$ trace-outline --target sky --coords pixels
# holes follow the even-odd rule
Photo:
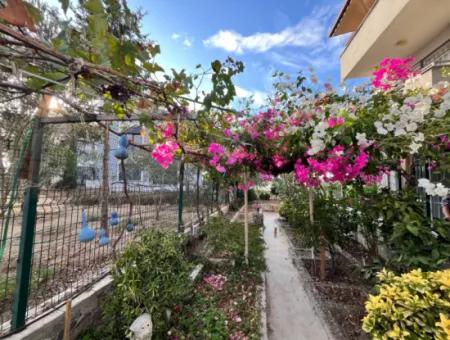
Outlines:
[[[329,38],[328,33],[343,3],[343,0],[216,0],[128,0],[129,6],[134,9],[142,9],[146,14],[143,21],[143,31],[161,45],[161,55],[157,61],[167,70],[171,68],[193,71],[197,64],[208,65],[215,59],[224,60],[228,55],[245,63],[245,71],[234,80],[238,96],[254,95],[255,104],[262,103],[266,95],[271,91],[272,75],[275,70],[295,74],[303,69],[306,73],[311,66],[322,81],[330,81],[334,84],[339,84],[339,57],[347,37]]]

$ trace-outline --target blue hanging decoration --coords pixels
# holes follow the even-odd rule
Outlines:
[[[127,227],[127,231],[130,232],[132,232],[134,229],[134,224],[130,222],[131,223],[128,223]]]
[[[117,159],[123,160],[127,158],[128,156],[128,149],[127,151],[128,145],[128,139],[126,135],[122,135],[119,139],[119,148],[115,150],[114,155]]]
[[[109,239],[107,235],[106,234],[106,230],[102,228],[101,227],[99,234],[99,246],[103,247],[109,243]]]
[[[116,212],[112,212],[111,215],[110,223],[112,227],[117,226],[119,224],[118,213]]]
[[[119,146],[123,148],[128,148],[128,140],[127,135],[121,135],[119,138]]]
[[[96,232],[92,229],[89,226],[87,222],[87,214],[85,210],[83,209],[81,218],[82,220],[82,227],[80,231],[79,237],[79,241],[83,243],[89,242],[93,240],[94,240]]]

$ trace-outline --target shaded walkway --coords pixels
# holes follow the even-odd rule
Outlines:
[[[265,230],[264,237],[267,246],[266,255],[268,270],[266,274],[267,304],[267,313],[268,335],[270,340],[321,340],[334,339],[325,323],[319,316],[314,305],[308,296],[303,283],[296,268],[293,263],[291,255],[289,251],[289,242],[287,236],[282,228],[280,228],[277,220],[280,216],[276,213],[264,213]],[[278,227],[278,236],[274,238],[274,227]]]

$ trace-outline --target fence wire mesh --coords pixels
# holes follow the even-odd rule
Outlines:
[[[44,139],[40,169],[40,187],[35,224],[33,246],[31,254],[32,264],[26,313],[27,322],[58,306],[67,299],[75,296],[106,275],[113,260],[141,230],[155,228],[167,231],[177,231],[179,207],[179,162],[175,162],[169,169],[163,170],[151,158],[148,151],[143,149],[145,141],[137,124],[113,123],[111,128],[124,134],[131,143],[128,148],[128,156],[123,162],[114,155],[119,146],[119,136],[112,133],[107,134],[95,124],[66,124],[55,126],[45,126],[43,130]],[[13,302],[16,288],[17,263],[22,232],[24,191],[28,184],[29,149],[23,163],[22,173],[17,196],[9,210],[8,206],[14,169],[23,139],[21,136],[14,147],[5,145],[5,139],[1,140],[4,149],[1,171],[0,234],[4,243],[4,253],[0,263],[0,334],[9,333]],[[204,179],[196,165],[186,164],[184,177],[183,222],[186,229],[205,218],[219,207],[228,202],[228,193]],[[96,232],[91,242],[79,242],[84,217],[90,229]],[[105,230],[109,241],[105,246],[100,239]]]

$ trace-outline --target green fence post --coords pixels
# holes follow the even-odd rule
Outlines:
[[[39,172],[42,148],[43,130],[40,120],[37,117],[33,123],[33,133],[31,149],[31,184],[26,190],[24,200],[22,226],[19,252],[17,262],[16,279],[16,283],[13,306],[13,312],[11,324],[11,329],[13,332],[24,328],[26,319],[30,281],[31,281],[32,267],[33,245],[37,211],[37,205],[39,193]]]
[[[183,213],[184,185],[184,173],[185,167],[184,158],[184,154],[183,154],[180,162],[179,173],[179,186],[178,207],[178,232],[181,233],[184,231],[183,220]]]

